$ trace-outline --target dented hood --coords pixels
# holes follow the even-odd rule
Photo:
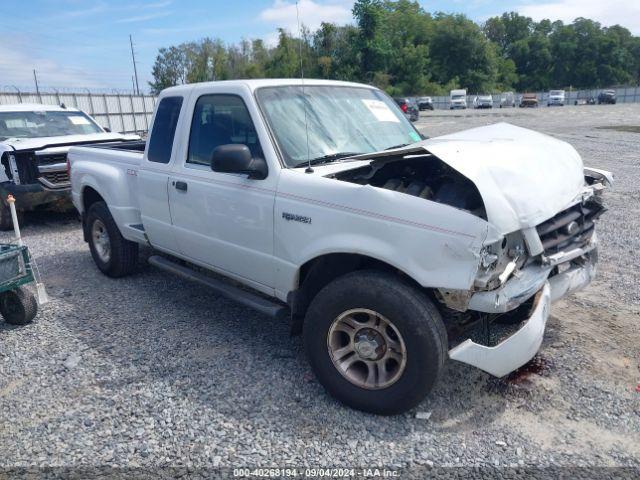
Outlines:
[[[472,181],[478,189],[483,199],[489,221],[504,234],[520,229],[534,226],[550,218],[570,204],[584,190],[584,175],[581,157],[571,145],[546,135],[504,123],[500,123],[430,139],[399,149],[363,156],[357,158],[380,158],[393,155],[431,153]]]

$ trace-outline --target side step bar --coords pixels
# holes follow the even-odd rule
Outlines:
[[[154,255],[148,258],[149,264],[169,272],[180,276],[185,279],[199,283],[209,287],[219,294],[234,301],[273,318],[286,318],[289,314],[289,310],[287,306],[269,300],[261,296],[242,289],[220,280],[215,279],[172,261],[162,256]]]

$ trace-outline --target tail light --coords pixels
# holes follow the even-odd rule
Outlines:
[[[408,109],[408,105],[405,103],[404,102],[401,106],[402,111],[405,113],[407,113]]]

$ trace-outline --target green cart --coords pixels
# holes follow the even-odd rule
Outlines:
[[[28,249],[26,246],[14,244],[0,244],[0,313],[8,324],[23,325],[30,323],[36,315],[38,310],[38,303],[34,294],[25,285],[35,281]]]

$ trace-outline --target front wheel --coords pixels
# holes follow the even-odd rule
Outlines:
[[[424,293],[395,276],[377,271],[357,271],[336,279],[319,292],[310,305],[303,328],[303,338],[306,352],[313,370],[320,382],[330,394],[351,407],[368,412],[387,415],[401,413],[415,406],[430,392],[440,375],[447,355],[447,340],[446,331],[438,310]]]
[[[111,277],[121,277],[132,273],[137,265],[138,253],[138,247],[137,243],[126,240],[121,234],[105,202],[100,201],[92,204],[88,211],[85,226],[87,233],[91,253],[95,263],[104,274]]]

